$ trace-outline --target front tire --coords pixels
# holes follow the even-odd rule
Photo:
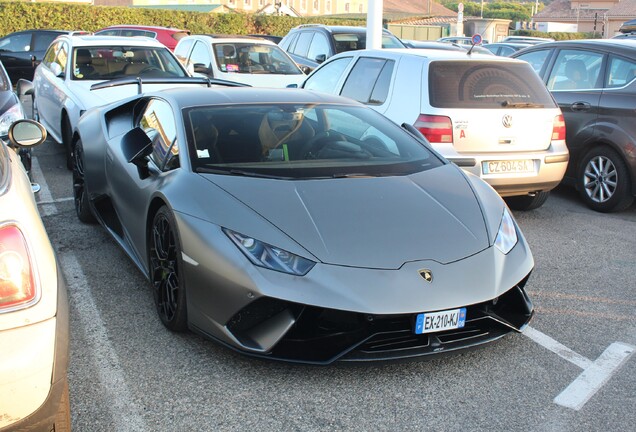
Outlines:
[[[82,142],[80,139],[75,144],[73,167],[73,185],[74,201],[76,213],[79,220],[84,223],[94,223],[96,220],[94,215],[91,210],[85,183],[84,162],[84,158]]]
[[[163,206],[158,210],[153,219],[149,239],[149,255],[150,277],[153,289],[153,293],[158,314],[162,322],[168,329],[178,332],[185,331],[187,327],[186,289],[182,272],[183,267],[181,257],[180,239],[178,234],[174,217],[167,207]]]
[[[595,147],[586,153],[580,163],[577,175],[577,188],[581,196],[587,205],[594,210],[601,212],[616,212],[625,210],[635,201],[630,190],[630,178],[626,164],[617,152],[608,147]]]
[[[534,195],[515,196],[509,197],[504,198],[509,207],[514,210],[526,211],[533,210],[542,206],[547,200],[551,192],[547,191],[536,192]]]

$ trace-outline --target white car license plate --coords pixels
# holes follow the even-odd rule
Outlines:
[[[416,318],[415,333],[419,334],[435,332],[464,327],[466,319],[466,308],[435,312],[418,314]]]
[[[526,160],[512,160],[490,161],[482,161],[482,170],[483,174],[495,174],[518,173],[530,173],[534,172],[534,165],[533,160],[530,159]]]

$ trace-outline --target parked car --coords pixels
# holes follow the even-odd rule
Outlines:
[[[366,48],[366,27],[338,26],[330,26],[318,24],[304,24],[291,29],[279,44],[281,48],[288,52],[293,60],[302,67],[306,67],[308,72],[312,70],[327,59],[336,54],[342,52],[362,49]],[[404,48],[405,46],[398,38],[385,29],[382,36],[382,48]]]
[[[487,49],[496,55],[501,56],[509,57],[514,53],[522,49],[533,45],[529,43],[515,42],[499,42],[497,43],[492,43],[484,44],[483,48]]]
[[[15,32],[0,38],[0,60],[4,65],[12,82],[15,83],[20,79],[32,80],[35,69],[42,59],[45,52],[52,41],[60,35],[73,33],[69,31],[57,30],[43,30],[34,29]],[[77,33],[86,33],[84,32],[74,32]]]
[[[186,71],[170,50],[157,40],[143,37],[73,36],[65,35],[59,37],[48,49],[34,76],[34,117],[44,125],[53,139],[65,145],[67,156],[67,164],[70,170],[72,163],[72,132],[82,114],[89,108],[125,98],[138,93],[141,87],[136,77],[143,77],[145,83],[143,87],[149,90],[174,86],[174,79],[190,77]],[[128,85],[111,88],[93,89],[94,84],[122,78],[133,78]],[[160,83],[167,79],[173,80],[168,83]],[[160,81],[151,85],[152,79]]]
[[[447,43],[454,43],[462,45],[473,45],[472,37],[466,36],[451,36],[447,37],[442,37],[437,39],[437,41]],[[481,43],[486,44],[484,43],[489,43],[489,41],[483,38]]]
[[[276,44],[278,44],[283,38],[282,36],[278,36],[265,34],[251,34],[247,36],[260,38],[268,40]]]
[[[613,39],[636,39],[636,32],[631,32],[629,33],[621,33],[616,35],[611,38]]]
[[[13,123],[0,142],[0,348],[0,431],[71,431],[71,423],[67,373],[69,354],[69,323],[67,293],[64,278],[57,264],[54,252],[37,209],[29,179],[15,152],[19,148],[30,148],[43,142],[46,137],[46,130],[34,121],[21,119]]]
[[[192,330],[246,354],[272,359],[323,364],[339,360],[374,360],[415,357],[480,345],[524,328],[534,311],[524,287],[534,264],[529,247],[501,198],[477,177],[468,175],[433,151],[412,127],[401,128],[371,109],[348,99],[299,90],[235,88],[195,89],[180,88],[145,95],[88,111],[79,122],[73,183],[77,216],[83,222],[99,221],[131,257],[151,283],[159,318],[172,331]]]
[[[152,38],[157,40],[173,51],[180,39],[190,34],[189,30],[156,26],[130,25],[113,25],[94,32],[95,35],[110,36],[122,36],[127,37],[140,36]]]
[[[308,77],[302,87],[311,90],[342,95],[368,105],[397,123],[414,125],[442,155],[466,170],[484,179],[504,197],[512,208],[526,210],[537,208],[545,202],[551,190],[561,181],[568,162],[568,153],[565,141],[565,128],[560,110],[543,84],[527,63],[503,57],[477,54],[467,55],[465,51],[421,50],[367,50],[339,54],[323,64]]]
[[[406,40],[402,39],[402,42],[409,48],[437,49],[466,52],[470,51],[470,53],[491,54],[490,51],[479,45],[468,45],[449,42],[431,41],[426,41]]]
[[[630,206],[636,194],[636,116],[634,101],[636,97],[636,41],[608,39],[549,42],[519,51],[513,57],[527,61],[533,66],[561,108],[565,119],[567,142],[571,157],[565,181],[576,186],[586,204],[593,209],[602,212],[621,211]]]
[[[533,45],[539,44],[547,42],[552,42],[556,41],[552,38],[541,37],[521,36],[508,36],[501,40],[501,42],[525,43]]]
[[[234,36],[194,35],[182,38],[175,49],[174,53],[191,75],[222,79],[238,82],[258,87],[276,87],[283,88],[290,84],[299,85],[305,79],[305,75],[288,54],[274,43],[265,39]]]
[[[16,93],[14,92],[12,82],[5,69],[2,62],[0,60],[0,137],[7,137],[9,128],[16,120],[25,118],[24,110]]]

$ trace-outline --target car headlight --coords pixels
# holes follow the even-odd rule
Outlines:
[[[10,125],[17,120],[25,118],[23,110],[19,103],[14,105],[1,115],[0,116],[0,136],[7,136]]]
[[[502,219],[494,244],[502,253],[507,254],[515,246],[518,241],[515,224],[514,221],[507,208],[504,208]]]
[[[258,266],[277,271],[295,275],[303,276],[316,264],[314,262],[277,247],[268,244],[228,229],[223,229],[226,234],[238,247],[252,263]]]

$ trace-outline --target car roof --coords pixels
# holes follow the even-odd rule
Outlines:
[[[632,39],[584,39],[582,40],[573,40],[561,41],[547,42],[537,45],[532,45],[521,50],[514,54],[514,56],[521,53],[543,49],[554,47],[560,47],[583,48],[605,50],[610,49],[614,52],[633,52],[636,48],[636,40]]]
[[[163,44],[153,38],[137,36],[132,37],[120,36],[81,35],[74,35],[66,36],[64,35],[59,37],[61,38],[68,39],[73,47],[88,46],[109,46],[113,45],[122,46],[161,47],[159,48],[167,48]]]
[[[253,103],[257,104],[270,103],[329,103],[365,107],[361,104],[353,100],[339,96],[299,89],[254,88],[246,87],[228,87],[218,86],[204,89],[198,86],[167,89],[157,92],[156,96],[171,98],[182,108],[194,107],[204,105],[246,104]],[[145,95],[153,95],[156,93],[149,93]]]
[[[333,57],[356,56],[365,55],[370,57],[389,58],[396,59],[400,57],[410,56],[415,57],[422,57],[434,60],[456,60],[475,59],[495,61],[511,61],[511,58],[495,56],[491,54],[472,53],[468,56],[468,50],[458,51],[460,50],[446,50],[422,48],[393,48],[389,49],[368,49],[343,52]]]
[[[122,28],[129,29],[134,29],[155,30],[159,30],[157,31],[165,30],[181,32],[182,31],[187,31],[187,30],[171,27],[154,26],[142,25],[136,25],[122,24],[120,25],[114,25],[103,28],[97,31],[100,31],[110,29],[118,29]]]
[[[367,29],[366,27],[356,26],[327,25],[319,24],[302,24],[294,28],[294,30],[299,29],[303,29],[320,28],[325,29],[333,33],[366,33]],[[387,29],[383,29],[383,34],[391,34]]]
[[[206,34],[198,34],[194,35],[185,36],[179,40],[198,39],[205,39],[211,42],[229,43],[252,42],[256,44],[269,45],[278,45],[271,41],[257,37],[246,36],[240,35],[228,35]]]

